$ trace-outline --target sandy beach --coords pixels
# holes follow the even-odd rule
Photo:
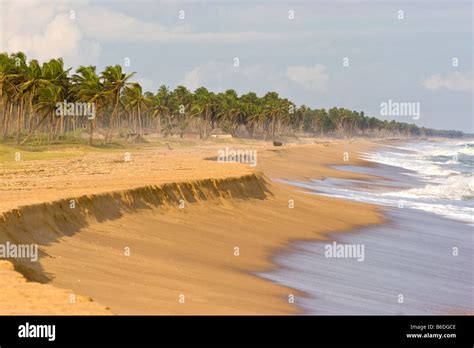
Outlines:
[[[69,155],[43,160],[28,160],[2,165],[0,172],[2,179],[0,206],[0,243],[39,244],[40,262],[15,261],[15,271],[7,260],[2,261],[0,297],[10,304],[0,308],[1,314],[291,314],[301,312],[296,302],[289,301],[289,296],[305,296],[296,291],[260,277],[255,274],[273,269],[272,256],[286,248],[293,241],[324,240],[327,234],[383,222],[383,217],[373,205],[305,194],[299,189],[280,184],[275,179],[301,180],[330,177],[349,178],[367,178],[366,174],[334,170],[331,165],[364,165],[357,153],[376,147],[375,143],[363,140],[329,140],[311,144],[294,144],[279,148],[263,142],[241,143],[204,143],[191,147],[173,149],[148,146],[102,153],[91,153],[80,149],[68,150]],[[218,150],[227,147],[257,150],[259,164],[254,168],[244,163],[220,163],[213,160]],[[80,299],[70,304],[70,294],[77,294]]]

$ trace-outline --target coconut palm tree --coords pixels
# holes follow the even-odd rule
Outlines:
[[[16,114],[16,140],[17,144],[20,144],[21,130],[22,123],[24,104],[24,93],[21,91],[20,86],[24,81],[25,70],[27,69],[26,56],[23,52],[19,52],[11,55],[11,57],[14,61],[15,69],[8,75],[8,85],[11,87],[8,91],[10,95],[10,102],[12,103],[12,107],[11,111],[13,112],[13,108],[15,108]]]
[[[0,101],[2,104],[1,112],[2,110],[2,135],[5,140],[7,136],[9,127],[12,123],[12,119],[14,106],[14,99],[17,93],[16,82],[19,76],[19,68],[16,63],[17,61],[14,55],[9,56],[6,52],[5,53],[0,54]]]
[[[177,123],[178,126],[183,129],[187,127],[189,122],[188,117],[191,104],[193,100],[193,97],[191,93],[186,87],[182,86],[177,86],[175,90],[171,94],[171,101],[173,113],[176,115]]]
[[[76,70],[76,74],[73,75],[71,79],[73,83],[71,87],[71,97],[78,102],[95,103],[96,117],[91,118],[89,124],[90,129],[89,144],[93,145],[93,131],[96,118],[100,113],[100,112],[106,105],[106,103],[109,99],[109,94],[106,92],[104,84],[101,80],[100,76],[97,75],[95,66],[81,66]]]
[[[172,97],[171,93],[168,87],[162,84],[159,88],[156,94],[155,99],[156,99],[152,107],[152,114],[156,118],[157,126],[157,130],[160,135],[161,133],[161,116],[163,115],[167,121],[166,127],[171,130],[172,126],[172,115],[171,111],[172,109],[172,105],[171,101]]]
[[[48,62],[44,63],[42,68],[36,60],[31,60],[28,66],[24,70],[24,81],[18,86],[21,92],[27,102],[29,116],[28,123],[30,132],[22,144],[27,141],[46,118],[44,116],[39,121],[35,117],[36,109],[34,104],[40,102],[35,100],[39,97],[41,89],[46,89],[42,93],[43,98],[46,96],[58,98],[62,98],[68,93],[69,81],[68,74],[70,69],[64,70],[63,60],[61,58],[57,59],[53,59]],[[60,132],[64,133],[64,115],[60,116]],[[51,135],[54,128],[52,124],[56,124],[56,118],[50,118],[51,125],[50,130]],[[63,101],[60,99],[55,102]],[[41,103],[46,102],[42,99]]]
[[[21,143],[23,145],[28,142],[30,138],[39,127],[48,117],[52,120],[56,118],[56,111],[57,103],[62,101],[62,91],[60,87],[52,84],[46,86],[38,88],[36,102],[34,108],[34,112],[38,113],[43,116],[36,125],[24,139]],[[50,133],[49,140],[51,143],[53,127],[50,127]]]
[[[122,70],[122,68],[119,64],[114,66],[107,66],[105,70],[101,74],[105,90],[105,94],[109,95],[112,106],[112,112],[109,119],[108,128],[108,132],[106,136],[105,142],[107,143],[111,142],[112,138],[112,131],[114,124],[114,122],[117,117],[121,93],[123,88],[131,84],[127,81],[136,73],[125,74]]]
[[[133,120],[133,115],[136,115],[137,117],[139,129],[139,135],[142,136],[142,112],[146,112],[149,105],[149,99],[144,95],[142,91],[142,87],[138,83],[134,83],[129,86],[125,87],[123,96],[124,106],[129,110]]]
[[[192,111],[196,115],[200,115],[199,122],[199,129],[201,138],[207,138],[208,132],[208,126],[212,111],[215,104],[215,94],[211,93],[204,87],[197,88],[194,93],[195,95],[195,101],[193,105]]]
[[[297,110],[298,120],[298,129],[300,133],[303,132],[304,125],[305,121],[306,113],[307,113],[309,109],[306,105],[302,104]]]

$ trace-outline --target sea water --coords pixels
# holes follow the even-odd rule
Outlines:
[[[473,245],[474,231],[473,223],[474,203],[473,184],[474,142],[460,140],[440,142],[417,142],[393,146],[385,146],[374,152],[361,154],[367,161],[374,162],[372,167],[345,166],[339,169],[361,172],[378,176],[375,180],[346,180],[331,178],[306,182],[286,182],[318,194],[380,205],[388,223],[358,229],[347,233],[336,232],[327,236],[329,240],[322,242],[302,242],[294,244],[291,251],[277,256],[275,262],[280,266],[275,271],[261,275],[274,281],[301,291],[306,295],[297,297],[295,303],[307,314],[431,314],[474,313],[473,261],[474,249]],[[327,245],[335,242],[345,245],[365,245],[364,262],[358,262],[352,258],[328,258],[325,252]]]

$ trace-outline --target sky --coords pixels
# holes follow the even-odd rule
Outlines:
[[[173,88],[181,84],[193,90],[201,85],[216,93],[232,88],[240,94],[252,91],[261,96],[268,91],[275,91],[299,105],[304,104],[313,108],[344,107],[383,119],[392,119],[437,129],[454,129],[474,134],[473,99],[473,4],[469,1],[308,1],[222,0],[218,1],[86,0],[0,0],[0,52],[24,51],[30,59],[46,60],[63,56],[66,67],[76,68],[81,65],[96,65],[99,72],[107,65],[121,64],[127,72],[136,72],[134,80],[153,93],[163,84]],[[400,103],[419,103],[420,118],[407,115],[381,116],[381,104],[389,101]]]

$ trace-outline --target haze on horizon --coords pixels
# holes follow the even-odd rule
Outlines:
[[[135,79],[146,90],[154,92],[163,84],[173,88],[181,84],[193,90],[201,85],[216,93],[234,88],[239,94],[252,91],[260,95],[273,90],[298,104],[305,104],[313,108],[347,107],[381,119],[380,104],[390,101],[420,103],[420,118],[416,120],[405,117],[385,117],[401,122],[406,122],[437,129],[454,129],[473,134],[472,99],[473,85],[472,50],[473,10],[470,2],[445,2],[431,3],[420,1],[413,3],[373,2],[247,1],[141,1],[35,0],[0,0],[1,22],[0,51],[27,53],[28,59],[46,60],[63,56],[66,66],[76,68],[81,65],[96,65],[99,72],[107,65],[122,64],[127,72],[136,71]],[[234,66],[236,57],[240,66]]]

